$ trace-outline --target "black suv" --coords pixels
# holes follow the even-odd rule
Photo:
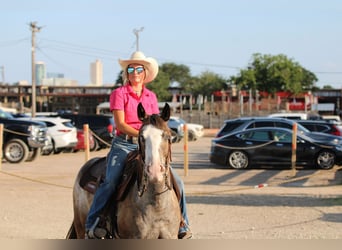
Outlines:
[[[292,120],[284,118],[262,117],[245,117],[243,118],[238,118],[224,121],[224,123],[221,127],[215,137],[220,137],[228,134],[232,132],[245,130],[250,128],[267,127],[277,127],[291,129],[293,128],[294,123],[297,123],[297,131],[306,135],[316,140],[324,142],[325,141],[335,141],[342,144],[342,137],[334,135],[320,132],[314,132],[309,130],[297,122],[300,120]]]
[[[19,120],[14,117],[9,113],[5,112],[0,109],[0,123],[4,124],[3,141],[3,155],[7,162],[12,163],[20,163],[26,161],[32,161],[36,159],[40,155],[42,147],[46,146],[47,140],[47,127],[45,123],[34,121]]]
[[[300,124],[304,127],[313,132],[320,132],[334,135],[338,136],[342,136],[342,129],[338,127],[338,125],[333,122],[331,122],[323,120],[296,120],[297,123]]]
[[[290,129],[292,129],[295,122],[295,121],[288,119],[284,118],[262,117],[242,117],[244,118],[239,118],[227,120],[224,121],[224,123],[219,130],[216,136],[216,137],[220,137],[235,131],[249,129],[249,128],[266,127],[280,127]],[[310,131],[304,127],[300,125],[299,124],[298,128],[299,131],[308,132]]]
[[[95,139],[96,149],[98,149],[110,147],[113,137],[115,130],[114,118],[110,115],[83,114],[82,114],[63,113],[59,115],[60,117],[70,119],[73,125],[78,129],[83,129],[83,124],[88,124],[91,131]]]

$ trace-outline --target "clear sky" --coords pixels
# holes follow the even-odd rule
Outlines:
[[[36,61],[44,61],[48,72],[64,74],[66,78],[77,80],[82,86],[90,81],[89,65],[97,59],[102,61],[104,69],[104,83],[110,83],[115,81],[120,70],[118,63],[119,58],[127,59],[136,48],[136,37],[132,30],[145,27],[139,34],[139,48],[148,56],[156,57],[160,64],[170,62],[189,66],[192,75],[196,76],[207,70],[227,78],[238,73],[240,68],[246,68],[254,53],[275,55],[284,54],[315,74],[319,79],[317,86],[330,85],[337,88],[342,88],[342,0],[336,0],[174,0],[170,1],[156,0],[137,1],[133,0],[26,0],[7,0],[1,2],[0,13],[0,65],[3,69],[5,81],[11,83],[21,80],[31,81],[31,34],[29,23],[35,20],[42,29],[36,36],[37,44]]]

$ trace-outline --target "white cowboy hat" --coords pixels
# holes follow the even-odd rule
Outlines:
[[[137,51],[132,54],[130,59],[126,60],[123,60],[119,59],[119,63],[121,66],[124,73],[125,75],[126,73],[127,67],[132,64],[139,64],[143,65],[145,70],[146,76],[144,82],[144,83],[148,83],[153,81],[156,77],[158,73],[159,67],[157,62],[154,58],[148,57],[145,56],[142,52],[138,51]]]

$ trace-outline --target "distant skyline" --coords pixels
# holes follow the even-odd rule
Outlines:
[[[31,82],[31,34],[29,23],[33,21],[43,28],[36,35],[36,61],[45,61],[46,72],[56,72],[64,74],[65,78],[77,80],[81,86],[90,83],[90,64],[99,59],[103,65],[103,84],[115,82],[120,71],[118,59],[127,59],[136,48],[136,37],[134,31],[144,27],[139,33],[139,48],[148,56],[156,57],[160,65],[167,62],[187,65],[195,77],[206,71],[216,73],[225,78],[238,74],[239,70],[246,68],[254,53],[275,55],[283,54],[315,74],[319,80],[317,86],[330,85],[336,88],[342,88],[342,34],[340,30],[342,26],[342,0],[299,0],[295,1],[281,0],[274,1],[270,0],[218,0],[204,1],[198,0],[148,1],[76,0],[70,1],[64,0],[54,1],[32,0],[27,1],[11,0],[2,3],[0,11],[0,28],[2,32],[0,40],[0,81],[12,83],[24,80]]]

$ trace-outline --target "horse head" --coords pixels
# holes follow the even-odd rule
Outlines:
[[[160,182],[164,179],[167,174],[169,170],[169,164],[171,160],[171,131],[167,124],[170,117],[170,106],[166,103],[160,115],[157,114],[147,115],[144,108],[141,102],[138,106],[138,117],[143,123],[141,128],[139,131],[139,135],[138,139],[139,145],[139,149],[144,165],[144,173],[148,178],[150,182]]]

